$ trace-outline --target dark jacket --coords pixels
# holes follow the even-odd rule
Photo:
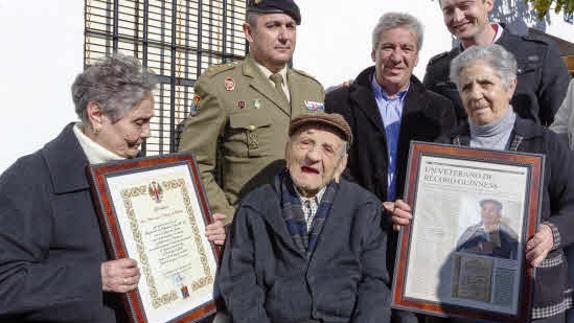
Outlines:
[[[115,322],[114,310],[108,304],[119,305],[117,301],[102,292],[101,265],[107,258],[85,171],[88,161],[72,130],[73,124],[69,124],[57,138],[35,153],[21,158],[1,175],[0,183],[0,320],[13,321]]]
[[[387,186],[388,154],[386,134],[384,126],[371,86],[371,79],[375,69],[371,67],[361,72],[350,87],[341,87],[328,93],[325,102],[325,108],[327,112],[335,112],[343,115],[353,130],[354,141],[349,154],[348,168],[355,181],[372,192],[383,201],[387,200]],[[397,166],[396,197],[402,196],[410,144],[410,140],[433,141],[438,137],[451,131],[455,124],[455,117],[451,103],[445,98],[425,89],[417,78],[412,75],[411,84],[406,96],[402,115],[397,154]]]
[[[389,161],[386,134],[384,126],[371,85],[372,74],[376,71],[373,66],[361,72],[350,87],[341,87],[327,94],[325,102],[325,108],[327,112],[335,112],[343,115],[353,130],[354,140],[350,150],[347,169],[353,180],[373,193],[382,201],[387,201],[388,173],[388,167]],[[396,198],[402,197],[405,181],[409,150],[411,140],[415,140],[433,142],[437,137],[450,133],[455,125],[456,119],[453,107],[449,100],[439,95],[425,89],[418,79],[412,75],[410,87],[407,93],[402,114],[397,153],[396,186]],[[393,271],[397,240],[397,235],[394,231],[390,231],[388,251],[387,257],[389,270]],[[390,227],[390,217],[385,217],[386,225]]]
[[[544,186],[541,191],[542,199],[540,218],[540,223],[546,223],[552,228],[554,237],[554,247],[540,266],[536,268],[534,286],[532,314],[533,319],[551,316],[561,313],[571,306],[572,300],[572,292],[568,276],[566,258],[565,260],[563,249],[574,242],[574,155],[562,141],[551,131],[529,120],[517,118],[509,141],[520,142],[516,151],[544,154],[546,157],[544,175]],[[470,138],[468,126],[465,125],[448,136],[439,138],[438,142],[449,143],[458,143],[468,146]]]
[[[268,322],[280,323],[285,322],[388,322],[390,313],[389,277],[385,267],[386,236],[380,228],[380,201],[373,195],[355,184],[341,180],[330,213],[323,226],[314,252],[309,258],[296,247],[281,214],[280,196],[277,189],[271,184],[264,185],[247,195],[238,208],[225,249],[218,279],[221,292],[234,321],[251,323]]]
[[[511,102],[516,113],[523,118],[531,119],[543,125],[550,125],[565,96],[569,80],[568,71],[556,46],[552,43],[527,36],[518,36],[513,34],[506,29],[496,44],[500,45],[510,52],[515,56],[518,65],[517,76],[517,87]],[[434,56],[428,63],[423,83],[428,89],[445,96],[451,99],[455,107],[458,120],[461,124],[467,122],[467,117],[458,92],[454,83],[450,82],[449,75],[451,61],[463,50],[461,46],[457,46],[450,51]]]

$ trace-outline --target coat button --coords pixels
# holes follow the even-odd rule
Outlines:
[[[251,131],[253,131],[257,128],[253,125],[249,125],[248,129]]]

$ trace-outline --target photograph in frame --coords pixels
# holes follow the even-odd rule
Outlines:
[[[130,319],[135,322],[169,322],[182,321],[195,322],[215,312],[213,296],[213,286],[217,267],[218,251],[205,237],[205,228],[211,221],[205,192],[200,179],[197,165],[190,154],[175,154],[161,157],[151,157],[89,166],[89,176],[98,207],[100,220],[109,254],[115,259],[127,257],[137,260],[141,275],[137,290],[126,293],[125,301]]]
[[[413,221],[401,230],[393,286],[393,307],[440,316],[455,316],[489,320],[520,321],[528,317],[532,276],[532,271],[525,261],[524,254],[526,241],[534,235],[539,215],[540,196],[539,191],[543,178],[544,157],[541,155],[460,147],[447,145],[413,142],[411,146],[405,200],[412,206]]]

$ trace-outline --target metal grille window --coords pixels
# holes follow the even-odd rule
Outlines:
[[[143,65],[152,69],[158,77],[159,83],[155,95],[155,117],[152,121],[152,135],[142,147],[143,155],[152,155],[176,152],[179,139],[179,126],[186,117],[193,98],[193,84],[204,69],[213,64],[225,63],[243,58],[247,49],[242,30],[242,24],[245,18],[246,1],[222,0],[85,0],[85,37],[84,66],[90,65],[94,60],[106,55],[119,52],[139,58]]]

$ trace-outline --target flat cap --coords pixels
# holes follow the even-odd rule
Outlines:
[[[343,116],[337,113],[332,113],[317,112],[313,113],[305,113],[294,118],[290,123],[288,133],[289,137],[296,133],[301,127],[308,125],[321,125],[333,130],[339,137],[347,142],[349,147],[351,146],[353,139],[352,131],[349,125],[343,117]]]
[[[272,13],[283,13],[288,15],[293,18],[297,25],[300,25],[301,21],[301,17],[299,8],[293,0],[248,0],[247,12]]]

